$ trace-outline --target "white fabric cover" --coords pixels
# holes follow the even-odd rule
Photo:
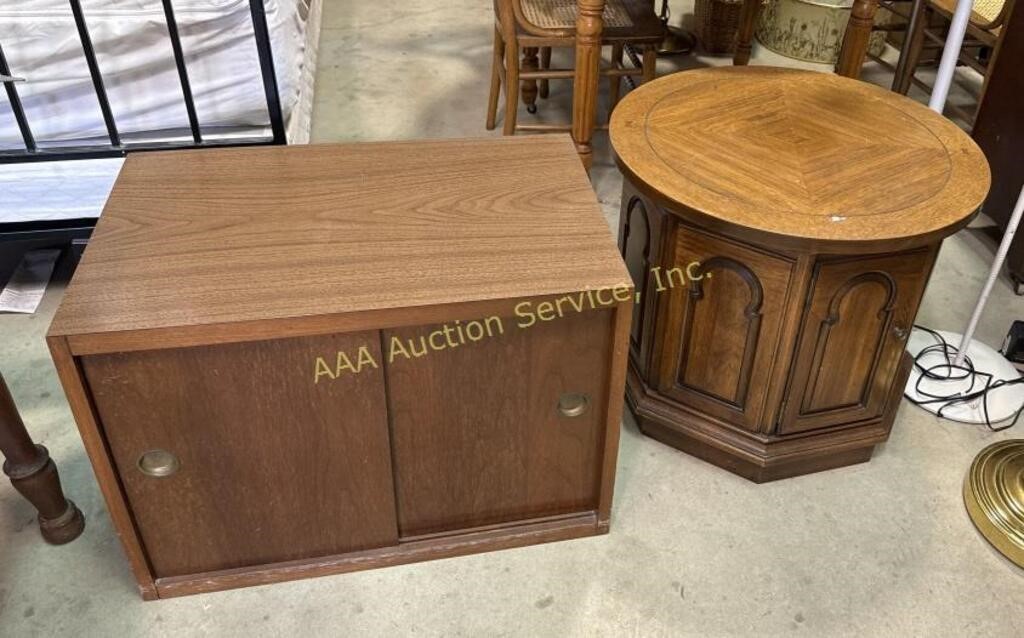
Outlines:
[[[88,218],[97,218],[104,207],[123,162],[123,158],[52,161],[0,165],[0,224],[31,221]]]
[[[34,135],[41,142],[102,138],[106,133],[68,0],[0,0],[0,41],[14,76],[27,78],[17,85]],[[159,131],[182,133],[189,126],[160,0],[81,0],[117,125],[127,142],[142,131],[149,140]],[[218,127],[264,127],[268,122],[248,0],[174,0],[174,8],[200,123],[205,133],[215,134]],[[310,0],[265,0],[279,90],[286,115],[295,107],[299,94]],[[23,146],[6,98],[0,96],[0,148]]]

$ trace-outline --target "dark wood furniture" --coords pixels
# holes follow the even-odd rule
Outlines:
[[[906,95],[914,79],[914,75],[923,51],[927,48],[941,50],[945,43],[945,34],[957,5],[956,0],[923,0],[913,4],[912,25],[905,48],[901,55],[905,60],[894,80],[894,90]],[[983,0],[975,2],[967,27],[964,42],[959,53],[959,62],[969,66],[983,75],[987,74],[988,63],[977,56],[969,55],[966,50],[984,50],[990,54],[998,45],[1003,26],[1013,5],[1013,0]],[[928,26],[937,22],[935,16],[941,16],[942,30]]]
[[[765,0],[743,0],[736,37],[736,44],[733,55],[733,64],[739,66],[748,65],[751,54],[752,43],[761,8]]]
[[[576,0],[495,0],[496,16],[490,90],[487,110],[486,129],[493,130],[496,125],[499,98],[504,86],[505,103],[503,133],[510,136],[518,131],[557,132],[571,132],[574,124],[522,123],[516,118],[520,96],[530,114],[537,111],[537,98],[547,98],[549,81],[554,79],[573,80],[576,75],[575,69],[551,69],[550,64],[552,48],[576,46],[578,9]],[[606,69],[596,69],[598,76],[608,78],[611,109],[617,103],[623,77],[642,77],[644,81],[654,78],[657,45],[664,36],[664,28],[648,0],[610,0],[602,9],[601,31],[597,36],[597,49],[604,45],[611,45],[611,65]],[[642,70],[623,64],[624,46],[634,46],[643,52]],[[588,105],[586,114],[573,110],[573,122],[578,117],[595,117],[598,92],[584,93],[593,104]]]
[[[654,81],[625,97],[613,115],[610,137],[625,178],[619,244],[641,299],[634,314],[627,399],[644,433],[759,482],[867,461],[875,445],[887,439],[911,362],[903,350],[941,240],[967,223],[988,191],[989,173],[982,153],[956,125],[905,97],[835,75],[767,67],[729,67],[682,72]],[[909,164],[916,168],[896,185],[889,178]]]
[[[597,534],[608,530],[622,402],[633,288],[568,135],[525,138],[157,153],[129,157],[49,332],[49,345],[112,516],[145,599],[376,567]]]
[[[1024,118],[1021,111],[1021,97],[1024,93],[1024,30],[1024,4],[1017,2],[1011,11],[1004,26],[999,48],[991,62],[983,98],[980,103],[972,135],[984,152],[992,168],[992,188],[982,210],[1005,228],[1024,182],[1024,166],[1021,161],[1021,152],[1024,147]],[[1024,231],[1018,231],[1011,246],[1006,263],[1018,294],[1024,294]]]
[[[45,447],[34,443],[26,429],[4,379],[0,374],[0,453],[4,455],[3,471],[17,491],[23,495],[37,510],[39,528],[44,541],[53,544],[65,544],[77,538],[84,530],[85,520],[79,508],[64,495],[56,466]]]

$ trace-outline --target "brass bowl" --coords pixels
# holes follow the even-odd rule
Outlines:
[[[981,534],[1005,557],[1020,567],[1024,567],[1024,440],[1019,439],[999,442],[984,448],[975,458],[965,479],[963,492],[966,508],[971,519]]]

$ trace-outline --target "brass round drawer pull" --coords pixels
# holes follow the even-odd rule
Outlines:
[[[561,415],[565,417],[577,417],[583,415],[588,411],[590,402],[588,395],[581,393],[565,393],[559,398],[558,405],[558,410]]]
[[[180,467],[180,463],[176,456],[166,450],[157,449],[146,452],[139,457],[138,464],[140,471],[148,476],[160,478],[170,476],[177,472]]]

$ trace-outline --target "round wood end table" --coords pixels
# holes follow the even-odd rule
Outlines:
[[[830,74],[766,67],[725,67],[676,73],[639,87],[618,104],[611,120],[611,139],[624,179],[619,244],[639,294],[633,318],[627,400],[643,433],[759,483],[867,461],[878,443],[887,440],[912,361],[904,348],[942,240],[968,224],[990,188],[987,160],[968,135],[947,120],[915,102],[871,85]]]

